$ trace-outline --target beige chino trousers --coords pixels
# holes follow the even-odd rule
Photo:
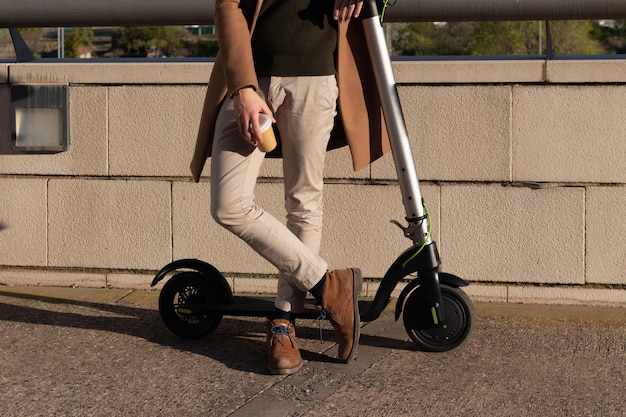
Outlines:
[[[326,149],[336,112],[337,86],[335,76],[285,77],[266,77],[259,80],[259,93],[266,101],[274,114],[282,145],[285,206],[287,213],[286,225],[264,210],[255,201],[254,189],[265,154],[242,138],[234,118],[232,99],[227,98],[218,115],[211,159],[211,213],[215,221],[242,239],[253,249],[277,268],[279,272],[276,307],[285,311],[302,312],[305,295],[326,273],[328,265],[318,254],[321,242],[323,209],[323,173]]]

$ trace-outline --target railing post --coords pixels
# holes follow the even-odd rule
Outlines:
[[[12,40],[13,46],[16,54],[17,62],[27,62],[35,60],[34,56],[20,34],[17,28],[9,28],[10,33]]]

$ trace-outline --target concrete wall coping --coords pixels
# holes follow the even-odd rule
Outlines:
[[[444,84],[539,83],[626,83],[626,59],[468,59],[409,60],[401,59],[393,62],[396,81],[401,84]],[[123,60],[105,61],[99,60],[69,61],[44,60],[33,62],[0,64],[0,83],[10,83],[15,84],[26,83],[35,84],[64,83],[105,85],[110,84],[207,84],[213,66],[212,60],[175,60],[153,61]]]

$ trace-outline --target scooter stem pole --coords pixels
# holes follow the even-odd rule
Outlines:
[[[375,0],[365,0],[361,18],[374,72],[386,126],[389,134],[390,143],[408,223],[418,226],[419,233],[414,234],[413,239],[415,244],[430,243],[430,238],[428,232],[428,222],[426,218],[415,165],[413,159],[402,109],[388,51]]]

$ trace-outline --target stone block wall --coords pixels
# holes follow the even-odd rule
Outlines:
[[[433,236],[438,245],[444,270],[472,282],[467,291],[474,300],[603,304],[619,304],[626,301],[626,139],[626,60],[515,61],[509,60],[470,60],[466,61],[397,61],[394,67],[422,190],[432,218]],[[276,269],[212,221],[209,212],[208,166],[200,183],[191,182],[188,170],[207,82],[212,66],[211,62],[87,62],[81,63],[47,62],[0,64],[0,283],[22,285],[75,285],[89,287],[148,288],[154,272],[172,260],[193,257],[208,261],[225,274],[236,292],[275,292]],[[367,280],[363,295],[373,295],[382,276],[395,258],[411,244],[389,220],[403,221],[404,213],[391,154],[355,173],[346,148],[329,152],[326,167],[325,232],[322,253],[332,267],[360,266]],[[71,145],[67,152],[47,155],[16,154],[10,150],[10,84],[69,84]],[[257,189],[259,201],[269,211],[284,219],[280,160],[266,160]]]

